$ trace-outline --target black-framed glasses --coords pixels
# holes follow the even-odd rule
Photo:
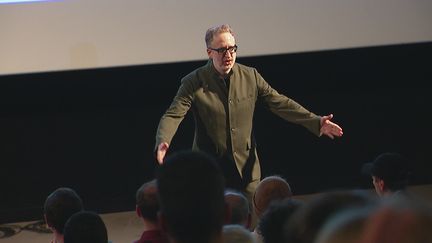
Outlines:
[[[235,53],[237,51],[238,47],[237,45],[233,45],[235,46],[227,47],[223,47],[215,49],[215,48],[208,47],[208,49],[218,52],[219,54],[223,54],[224,56],[228,51],[231,54]]]

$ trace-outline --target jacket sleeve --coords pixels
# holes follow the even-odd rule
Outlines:
[[[280,94],[268,84],[258,72],[254,68],[254,74],[257,82],[258,98],[267,108],[275,114],[279,116],[287,121],[304,126],[306,128],[317,136],[320,136],[320,121],[321,117],[309,111],[305,108],[292,99],[289,98],[284,95]]]
[[[163,142],[171,143],[171,141],[177,130],[179,125],[192,105],[194,94],[193,80],[190,78],[184,78],[182,81],[177,93],[169,107],[161,118],[157,130],[156,135],[156,139],[155,150],[157,150],[158,145]]]

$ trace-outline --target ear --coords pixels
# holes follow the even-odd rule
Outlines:
[[[158,225],[162,232],[164,232],[165,235],[168,235],[168,230],[167,221],[165,216],[160,210],[157,215],[158,219]]]
[[[211,56],[212,52],[211,50],[207,48],[207,54],[210,60],[211,58],[212,60],[212,54]]]
[[[44,218],[45,222],[49,229],[50,228],[52,230],[53,230],[51,225],[48,221],[46,217],[46,214],[44,214]]]
[[[252,216],[249,212],[247,219],[246,226],[247,229],[252,230],[254,229],[251,228],[252,222]]]
[[[378,182],[378,186],[381,191],[384,191],[385,188],[385,184],[384,180],[380,179],[378,179],[377,184]]]
[[[136,210],[135,208],[136,214],[139,216],[137,217],[142,217],[142,213],[140,207],[139,209],[138,205],[136,205]]]
[[[228,224],[232,221],[231,220],[232,215],[230,207],[228,204],[228,203],[224,202],[224,224]]]

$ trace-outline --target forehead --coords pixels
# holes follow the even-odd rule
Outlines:
[[[234,36],[230,33],[229,32],[225,32],[223,33],[215,34],[213,39],[212,43],[215,47],[230,46],[235,45],[235,40]]]

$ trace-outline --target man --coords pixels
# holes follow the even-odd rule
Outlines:
[[[404,191],[408,181],[410,173],[408,169],[408,163],[403,156],[397,153],[393,153],[387,152],[388,153],[383,153],[376,157],[373,161],[369,163],[365,163],[362,168],[362,173],[372,177],[372,182],[374,186],[375,190],[378,195],[382,197],[392,195],[401,194],[405,194]]]
[[[230,212],[231,217],[229,221],[225,224],[234,224],[241,225],[249,230],[251,226],[251,221],[252,219],[249,202],[247,198],[241,193],[237,191],[233,190],[229,189],[231,190],[226,190],[224,195],[225,201],[229,208],[231,213]]]
[[[203,152],[193,151],[183,151],[173,155],[165,161],[163,165],[158,168],[156,178],[160,205],[159,222],[162,230],[166,235],[170,243],[218,243],[223,242],[222,235],[222,228],[223,224],[228,218],[229,211],[225,208],[224,197],[224,178],[222,172],[214,159]]]
[[[159,210],[159,202],[157,192],[156,180],[152,180],[145,183],[137,190],[136,195],[136,212],[139,217],[143,219],[144,229],[140,239],[133,243],[161,243],[166,241],[162,234],[159,227],[157,218],[157,214]]]
[[[102,219],[97,213],[88,211],[80,211],[69,218],[65,225],[64,230],[64,243],[109,243],[108,239],[108,235],[106,226]]]
[[[83,204],[81,199],[73,189],[67,188],[62,187],[57,189],[48,196],[44,204],[44,217],[47,225],[52,231],[54,236],[51,243],[64,243],[64,230],[65,224],[70,217],[74,214],[83,210]]]
[[[260,100],[274,113],[288,121],[302,125],[318,136],[323,134],[333,138],[337,136],[342,136],[342,129],[336,124],[330,121],[334,115],[320,117],[310,112],[294,101],[280,94],[269,85],[254,68],[235,63],[237,47],[233,32],[229,25],[222,25],[208,29],[205,38],[209,60],[206,65],[197,69],[184,77],[180,87],[171,105],[162,117],[157,130],[155,150],[158,162],[162,163],[171,141],[180,123],[189,109],[192,108],[195,120],[195,133],[193,145],[193,150],[201,150],[217,157],[224,172],[228,187],[244,191],[250,199],[261,176],[260,168],[252,126],[255,103]]]

